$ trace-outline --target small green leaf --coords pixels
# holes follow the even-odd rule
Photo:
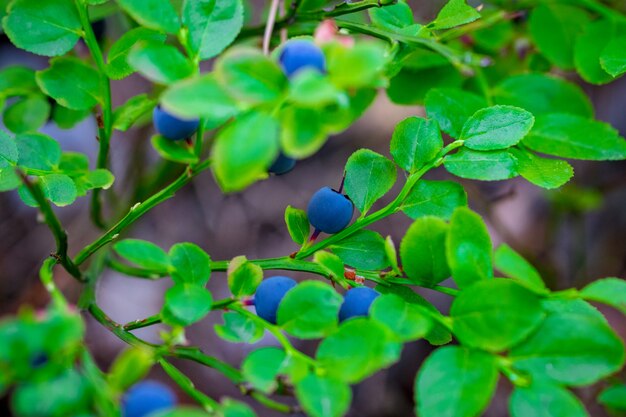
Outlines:
[[[233,122],[220,131],[216,137],[213,152],[214,163],[213,167],[215,175],[222,189],[226,192],[240,191],[260,179],[266,178],[268,168],[278,155],[278,136],[279,126],[275,119],[268,115],[260,112],[249,112],[239,117]]]
[[[132,74],[135,70],[128,64],[127,59],[130,52],[137,43],[148,42],[162,43],[166,40],[166,35],[150,29],[138,27],[123,34],[110,48],[107,58],[106,72],[109,77],[116,80],[122,79]]]
[[[487,107],[487,101],[482,97],[459,89],[445,88],[434,88],[428,92],[425,98],[425,102],[426,112],[429,118],[437,120],[442,130],[455,138],[459,138],[464,125],[468,119],[480,109]]]
[[[619,385],[615,385],[607,388],[602,391],[598,397],[599,402],[607,407],[622,411],[626,410],[626,384]]]
[[[284,350],[274,347],[266,347],[251,352],[244,360],[241,366],[241,370],[244,378],[254,388],[267,394],[273,392],[278,386],[277,378],[288,360],[287,356]]]
[[[591,283],[581,290],[580,295],[586,300],[598,302],[611,306],[626,314],[626,281],[618,278],[605,278]]]
[[[511,396],[509,406],[510,412],[512,417],[541,417],[545,416],[556,417],[588,417],[589,415],[580,400],[574,395],[566,389],[554,384],[538,382],[534,382],[530,387],[516,387]]]
[[[343,262],[340,257],[330,252],[322,251],[317,251],[314,255],[314,262],[320,265],[334,281],[339,281],[343,280],[345,272],[345,267]]]
[[[170,261],[173,268],[172,277],[175,283],[180,284],[186,283],[200,286],[204,286],[209,282],[211,271],[211,259],[209,255],[197,245],[190,243],[179,243],[174,245],[170,248],[169,255]]]
[[[75,183],[69,176],[62,174],[51,174],[40,177],[40,183],[45,197],[57,206],[62,207],[72,204],[77,199],[77,189]]]
[[[317,107],[337,103],[346,99],[342,92],[331,83],[328,77],[315,70],[299,70],[291,80],[289,86],[289,100],[299,106],[312,107]]]
[[[486,227],[480,216],[464,206],[456,209],[452,216],[446,242],[447,260],[453,277],[459,288],[465,288],[475,282],[493,277],[492,262],[491,256],[492,250],[491,240]]]
[[[391,294],[378,297],[371,306],[370,316],[373,320],[386,326],[396,337],[400,342],[408,342],[422,338],[429,332],[432,327],[432,323],[423,307],[415,304],[408,303],[398,296]]]
[[[485,151],[505,149],[518,143],[522,138],[528,134],[534,123],[534,118],[532,114],[523,109],[511,106],[503,106],[499,105],[486,108],[479,110],[467,120],[463,128],[460,139],[465,141],[464,145],[468,148],[480,151]]]
[[[109,371],[107,381],[113,388],[122,392],[138,382],[147,375],[154,362],[154,354],[149,350],[139,347],[131,347],[126,349],[116,357]]]
[[[142,25],[148,28],[174,34],[179,30],[180,24],[179,18],[170,0],[118,0],[118,5],[134,19]]]
[[[196,285],[186,284],[176,284],[165,292],[165,301],[162,312],[164,322],[169,324],[187,326],[201,320],[211,311],[212,301],[212,296],[210,292],[204,288]]]
[[[245,256],[237,256],[230,261],[227,272],[228,276],[228,285],[230,290],[234,297],[250,296],[254,294],[256,289],[263,279],[263,269],[259,266],[248,261]]]
[[[389,264],[385,249],[385,242],[383,238],[379,233],[369,230],[360,230],[355,233],[327,247],[342,260],[346,264],[358,269],[371,270],[381,270],[387,268]]]
[[[492,355],[479,351],[457,346],[447,346],[436,350],[425,360],[417,376],[415,384],[415,391],[416,413],[421,417],[472,417],[481,415],[488,405],[495,392],[498,379],[498,369],[496,361]]]
[[[4,168],[17,163],[18,159],[19,159],[18,148],[16,141],[4,131],[0,129],[0,168]]]
[[[614,77],[618,77],[626,72],[626,53],[624,49],[624,45],[626,42],[626,28],[623,26],[619,26],[618,31],[603,50],[600,57],[600,63],[603,69]]]
[[[6,108],[3,117],[3,121],[6,127],[13,132],[18,134],[28,132],[33,132],[39,129],[48,121],[50,113],[50,105],[45,97],[41,95],[34,95],[18,101]]]
[[[626,158],[626,142],[613,127],[606,123],[568,114],[555,113],[537,118],[535,125],[529,135],[524,139],[523,144],[538,152],[567,158],[587,160],[621,160]]]
[[[528,286],[535,291],[544,292],[547,290],[545,285],[540,275],[536,269],[518,253],[505,243],[498,247],[494,254],[495,267],[504,274]]]
[[[153,243],[147,241],[136,239],[126,239],[115,244],[113,248],[119,256],[140,267],[152,270],[167,272],[171,264],[168,254],[158,246]]]
[[[427,120],[416,117],[409,117],[398,124],[394,131],[391,142],[391,154],[398,165],[402,168],[413,173],[435,158],[443,146],[443,140],[436,120]]]
[[[401,272],[399,268],[398,262],[397,251],[394,243],[390,235],[385,240],[385,253],[388,260],[393,271],[399,275],[401,275]]]
[[[517,165],[517,160],[511,153],[506,150],[484,152],[467,149],[462,149],[458,152],[444,157],[444,167],[451,173],[462,178],[489,181],[495,181],[513,178],[519,175]]]
[[[309,236],[310,226],[306,212],[303,210],[295,208],[290,205],[288,205],[285,211],[284,219],[289,233],[294,242],[302,245],[306,242]]]
[[[20,179],[16,173],[13,167],[8,167],[6,168],[0,168],[0,192],[10,191],[18,187],[21,183]]]
[[[338,313],[343,300],[341,296],[329,285],[318,281],[305,281],[288,291],[279,306],[277,314],[277,324],[290,334],[301,339],[318,338],[327,335],[336,328],[338,321]]]
[[[162,158],[167,160],[184,164],[191,164],[198,161],[198,157],[194,152],[193,148],[183,141],[172,141],[160,135],[154,135],[151,140],[152,145]]]
[[[420,180],[415,185],[402,203],[400,207],[405,214],[413,219],[415,219],[425,216],[436,216],[448,220],[456,208],[467,205],[467,196],[462,186],[458,183],[450,181],[439,181]]]
[[[535,293],[513,280],[505,279],[497,279],[478,282],[464,289],[454,301],[449,314],[453,320],[453,331],[455,335],[463,345],[493,352],[500,352],[509,348],[521,341],[533,332],[545,317],[539,298]]]
[[[15,140],[19,157],[17,163],[18,166],[28,168],[47,171],[51,171],[60,163],[61,153],[60,145],[53,139],[46,135],[34,133],[16,135]]]
[[[217,77],[221,84],[225,86],[239,99],[256,104],[276,101],[285,93],[287,86],[287,79],[277,63],[273,61],[259,50],[250,48],[237,48],[226,52],[216,63],[215,69]]]
[[[465,24],[475,21],[481,17],[480,13],[474,8],[468,5],[465,0],[449,0],[448,2],[441,10],[434,21],[428,26],[431,28],[437,30],[446,29]]]
[[[106,189],[110,188],[114,182],[115,178],[111,172],[105,169],[96,169],[88,172],[83,176],[76,178],[77,183],[80,182],[80,185],[89,189],[99,188]]]
[[[436,284],[450,277],[450,271],[446,258],[446,238],[449,227],[442,219],[431,216],[425,216],[417,219],[409,228],[400,245],[400,257],[402,261],[403,268],[407,276],[416,283]]]
[[[360,42],[349,48],[342,46],[344,45],[334,44],[332,50],[324,49],[327,55],[328,69],[328,73],[331,80],[337,87],[344,89],[370,87],[377,87],[388,58],[387,57],[386,47],[379,43],[375,42]]]
[[[400,0],[396,4],[388,5],[384,7],[374,8],[370,8],[368,11],[372,24],[377,27],[396,31],[409,27],[415,24],[412,8],[405,2]]]
[[[62,55],[71,50],[79,39],[82,27],[75,3],[70,0],[13,0],[7,10],[7,15],[3,20],[3,27],[6,34],[17,47],[39,55],[52,56]]]
[[[583,33],[576,38],[574,53],[574,63],[577,71],[586,82],[599,85],[605,84],[613,80],[613,77],[604,70],[601,65],[600,58],[603,51],[611,39],[615,28],[613,22],[607,19],[602,19],[588,23],[585,27]]]
[[[360,149],[352,154],[346,163],[345,174],[345,187],[346,193],[350,198],[356,207],[360,210],[362,215],[366,214],[374,203],[389,191],[395,182],[397,174],[395,164],[383,156],[377,153],[367,149]]]
[[[320,114],[319,110],[312,108],[304,108],[293,106],[285,106],[280,113],[280,122],[281,126],[280,139],[281,145],[284,152],[287,156],[300,159],[310,156],[317,152],[325,142],[328,136],[328,131]]]
[[[136,122],[154,109],[158,102],[157,100],[149,98],[148,94],[141,94],[131,98],[125,103],[114,110],[113,117],[113,127],[118,130],[125,131],[132,127]]]
[[[227,312],[223,314],[224,325],[215,325],[214,330],[219,337],[229,342],[236,343],[254,343],[260,339],[264,333],[264,329],[253,321],[237,312]]]
[[[551,189],[560,187],[566,183],[572,178],[574,171],[571,165],[567,161],[539,157],[523,149],[510,149],[517,161],[518,172],[523,178],[536,185],[547,189]]]
[[[52,118],[59,128],[64,129],[71,129],[86,118],[91,115],[91,109],[77,110],[70,109],[61,105],[57,103],[57,104],[52,107]]]
[[[65,107],[76,110],[81,110],[90,109],[102,101],[101,94],[103,81],[100,74],[91,66],[76,58],[70,57],[60,57],[51,60],[51,64],[48,69],[37,72],[36,77],[37,82],[40,87],[45,93],[53,98],[60,104]]]
[[[352,397],[352,393],[350,387],[339,379],[327,376],[319,376],[314,374],[310,374],[297,383],[295,392],[296,396],[304,411],[312,417],[342,417],[348,412]]]
[[[194,67],[185,57],[180,51],[173,46],[153,41],[143,41],[138,43],[132,48],[128,54],[127,61],[131,67],[153,82],[163,84],[170,84],[174,82],[191,76],[194,72]],[[164,0],[164,3],[170,1]]]
[[[11,65],[0,70],[0,97],[9,97],[21,95],[27,95],[39,91],[39,88],[36,83],[35,78],[35,71],[31,68],[18,65]]]
[[[197,52],[200,58],[204,60],[214,57],[220,53],[233,42],[243,26],[244,18],[244,8],[241,0],[186,0],[182,12],[183,23],[189,31],[189,39],[191,47]]]

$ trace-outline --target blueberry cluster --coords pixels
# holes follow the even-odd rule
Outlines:
[[[166,385],[154,380],[144,380],[132,386],[125,394],[122,399],[122,417],[146,417],[158,411],[164,411],[173,408],[176,404],[176,397],[173,391]]]
[[[300,71],[304,69],[312,69],[324,73],[326,70],[326,64],[324,55],[320,48],[311,41],[303,39],[294,39],[285,43],[279,56],[279,64],[288,78],[291,78]],[[197,130],[199,126],[199,119],[185,119],[174,115],[164,110],[161,106],[157,106],[154,110],[153,115],[153,120],[156,131],[165,138],[174,141],[184,140],[190,138]],[[277,158],[269,168],[268,171],[276,175],[280,175],[285,174],[295,168],[296,160],[285,155],[281,152]]]

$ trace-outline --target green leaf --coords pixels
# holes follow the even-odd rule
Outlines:
[[[584,31],[576,40],[574,52],[574,62],[577,71],[586,82],[599,85],[608,83],[614,78],[604,70],[601,65],[600,58],[603,51],[610,41],[615,29],[613,22],[610,20],[602,19],[588,23],[585,27]]]
[[[246,404],[227,398],[222,400],[222,406],[219,411],[221,412],[220,417],[256,417],[256,415],[252,409]]]
[[[62,174],[51,174],[40,177],[40,183],[45,197],[57,206],[62,207],[72,204],[77,199],[77,189],[75,183],[69,176]]]
[[[52,107],[52,118],[59,128],[64,129],[70,129],[83,120],[88,117],[91,113],[90,109],[80,110],[76,110],[70,109],[60,105],[58,103]]]
[[[309,236],[310,226],[306,212],[303,210],[295,208],[290,205],[288,205],[285,211],[284,219],[289,233],[294,242],[302,245],[306,242]]]
[[[41,95],[34,95],[18,101],[6,108],[3,117],[3,122],[8,129],[15,133],[34,132],[41,128],[48,120],[50,113],[50,105],[45,97]]]
[[[360,230],[355,233],[347,237],[328,247],[336,255],[346,264],[358,269],[371,270],[383,270],[389,266],[389,261],[386,254],[385,247],[385,241],[379,233],[369,230]]]
[[[40,87],[45,93],[53,98],[60,104],[65,107],[76,110],[83,110],[90,109],[102,101],[101,94],[103,81],[100,74],[93,68],[79,59],[71,57],[60,57],[51,60],[51,64],[48,69],[37,72],[36,77],[37,82]]]
[[[512,417],[587,417],[588,414],[580,400],[568,390],[557,385],[539,382],[534,384],[529,387],[516,387],[511,396],[509,406],[510,412]]]
[[[545,317],[539,297],[535,293],[513,280],[505,279],[497,279],[478,282],[466,288],[455,298],[450,311],[450,315],[453,320],[453,332],[463,345],[493,352],[500,352],[509,348],[523,340],[537,328]]]
[[[192,49],[198,53],[200,59],[209,59],[219,54],[234,41],[243,26],[244,16],[244,8],[241,0],[185,0],[182,13],[183,23],[189,31],[189,39]]]
[[[395,164],[383,156],[377,153],[367,149],[360,149],[352,154],[346,163],[345,174],[345,187],[346,193],[363,215],[368,212],[374,203],[389,191],[395,182],[397,174]]]
[[[398,275],[402,275],[398,264],[398,260],[397,251],[394,243],[390,235],[385,240],[385,248],[384,246],[386,257],[389,262],[393,272],[397,273]]]
[[[352,397],[352,393],[350,387],[339,379],[327,376],[319,376],[314,374],[310,374],[297,383],[295,393],[299,403],[307,414],[313,417],[342,417],[348,412]]]
[[[409,228],[400,245],[400,256],[405,274],[414,282],[422,284],[436,284],[450,277],[450,271],[446,258],[446,238],[449,227],[441,218],[430,216],[417,218]]]
[[[465,24],[475,21],[481,17],[480,13],[474,8],[468,5],[465,0],[449,0],[448,2],[441,10],[434,21],[428,26],[431,28],[437,30],[446,29]]]
[[[209,74],[178,82],[168,88],[161,97],[161,103],[164,108],[173,114],[177,115],[184,118],[204,118],[211,127],[211,128],[219,126],[235,115],[239,112],[238,104],[217,81],[214,75]]]
[[[230,50],[221,56],[215,67],[216,75],[221,84],[227,87],[237,98],[254,104],[272,102],[281,98],[286,91],[287,85],[287,79],[278,64],[263,54],[260,50],[246,47]]]
[[[107,58],[106,72],[109,77],[116,80],[122,79],[132,74],[134,70],[127,62],[128,55],[132,49],[137,43],[146,42],[150,42],[161,43],[165,42],[166,35],[150,29],[139,27],[130,30],[122,35],[110,48]]]
[[[154,355],[151,351],[141,347],[131,347],[126,349],[116,357],[109,371],[107,381],[113,388],[122,392],[129,388],[147,375],[154,362]]]
[[[242,373],[247,383],[251,384],[252,387],[264,393],[268,394],[274,391],[278,386],[277,377],[282,371],[288,360],[287,356],[284,350],[274,347],[267,347],[253,351],[246,357],[242,363],[241,368]]]
[[[263,269],[259,266],[247,260],[245,256],[237,256],[230,261],[227,272],[228,276],[228,285],[230,290],[234,297],[238,298],[244,296],[250,296],[254,294],[256,289],[263,279]]]
[[[422,338],[432,329],[432,323],[425,312],[423,307],[405,301],[400,297],[392,294],[379,296],[371,306],[370,313],[371,319],[387,327],[395,336],[400,342],[408,342]]]
[[[400,207],[405,214],[413,219],[415,219],[425,216],[436,216],[448,220],[451,216],[454,210],[458,207],[467,205],[467,196],[462,186],[458,183],[450,181],[438,181],[420,180],[413,187],[402,203]]]
[[[17,47],[39,55],[52,56],[62,55],[71,50],[79,39],[82,29],[79,16],[74,2],[70,0],[13,0],[7,10],[7,15],[2,22],[5,33]]]
[[[46,135],[34,133],[28,134],[20,134],[15,137],[15,143],[17,147],[19,157],[17,163],[18,166],[28,168],[47,171],[51,171],[59,164],[61,156],[61,150],[58,142]]]
[[[312,108],[303,108],[292,106],[285,106],[280,113],[280,119],[281,127],[280,138],[282,149],[287,156],[300,159],[305,158],[312,155],[319,150],[326,140],[328,135],[328,131],[320,114],[319,110]]]
[[[180,23],[179,18],[174,8],[169,0],[118,0],[119,6],[138,22],[143,26],[152,29],[174,34],[179,31]]]
[[[345,267],[343,262],[340,257],[330,252],[322,251],[317,251],[314,255],[314,262],[320,265],[334,281],[340,281],[344,279],[345,273]]]
[[[475,282],[493,277],[492,262],[491,256],[492,246],[489,234],[485,225],[480,216],[464,206],[455,210],[451,218],[449,231],[446,240],[447,261],[455,281],[460,288],[465,288]]]
[[[624,49],[624,45],[626,42],[626,27],[622,26],[618,26],[618,30],[600,55],[600,63],[603,69],[614,77],[617,77],[626,72],[626,53]]]
[[[458,152],[444,157],[444,167],[451,173],[462,178],[489,181],[503,180],[513,178],[519,175],[517,165],[517,160],[511,153],[506,150],[492,151],[477,151],[466,149],[462,149]]]
[[[523,144],[538,152],[567,158],[587,160],[620,160],[626,158],[626,142],[613,127],[606,123],[587,119],[578,116],[567,114],[551,114],[537,118],[535,125],[529,135],[524,139]]]
[[[116,108],[113,113],[113,126],[115,130],[125,131],[132,127],[136,122],[154,109],[158,102],[156,99],[152,99],[146,94],[140,94],[131,98],[122,105]]]
[[[198,161],[198,157],[194,152],[193,148],[183,141],[172,141],[160,135],[154,135],[151,140],[152,145],[162,158],[167,160],[184,164],[191,164]]]
[[[537,116],[553,113],[568,113],[585,117],[593,117],[593,107],[588,97],[578,85],[560,78],[547,74],[531,73],[510,76],[500,83],[494,90],[494,98],[497,104],[516,106],[527,110]]]
[[[191,62],[174,46],[154,41],[143,41],[138,43],[128,52],[127,61],[130,66],[148,79],[156,83],[165,84],[170,84],[174,82],[191,76],[194,72],[194,68]],[[163,3],[169,2],[164,0]]]
[[[528,181],[536,185],[547,189],[551,189],[560,187],[569,181],[574,176],[574,171],[571,165],[567,161],[539,157],[523,149],[511,149],[511,153],[516,159],[519,174]]]
[[[416,117],[409,117],[398,124],[394,131],[391,142],[391,154],[398,165],[405,170],[410,172],[414,172],[421,168],[436,157],[443,146],[443,140],[436,120],[427,120]]]
[[[435,351],[425,360],[417,376],[415,384],[415,391],[416,413],[421,417],[472,417],[481,415],[489,403],[495,391],[498,379],[498,369],[496,361],[492,355],[479,351],[457,346],[446,346]]]
[[[344,89],[370,87],[377,87],[388,58],[386,48],[382,44],[375,42],[363,42],[355,44],[353,47],[348,48],[338,44],[334,44],[332,49],[325,49],[327,56],[327,67],[330,80],[338,87]]]
[[[286,332],[296,337],[305,339],[324,337],[337,327],[338,313],[343,300],[341,296],[330,285],[317,281],[304,281],[286,293],[279,306],[277,314],[277,324],[283,328]]]
[[[136,239],[125,239],[115,244],[113,248],[119,256],[136,265],[150,270],[167,272],[171,264],[168,254],[158,246],[153,243],[147,241]]]
[[[626,384],[622,384],[620,385],[615,385],[607,388],[602,391],[598,397],[598,401],[602,404],[608,407],[618,410],[626,411]]]
[[[15,140],[4,131],[0,129],[0,168],[4,168],[14,164],[18,161],[19,157],[18,150],[18,146]]]
[[[316,358],[327,371],[328,375],[351,384],[358,382],[398,360],[400,351],[401,345],[390,341],[388,331],[383,325],[365,318],[354,318],[344,322],[336,332],[322,340],[317,351]]]
[[[237,312],[227,312],[223,314],[224,325],[215,325],[214,330],[219,337],[227,341],[234,343],[254,343],[260,339],[264,333],[264,329],[255,322]]]
[[[609,326],[603,316],[593,307],[581,300],[544,300],[544,309],[548,315],[536,331],[524,342],[514,347],[509,354],[516,369],[528,373],[534,378],[549,379],[565,385],[582,386],[591,384],[621,369],[624,363],[624,344]]]
[[[528,134],[534,123],[534,118],[532,114],[523,109],[511,106],[505,106],[500,105],[486,108],[479,110],[467,120],[463,128],[460,139],[464,140],[464,146],[471,149],[481,151],[485,151],[505,149],[518,143],[522,138]]]
[[[370,8],[368,11],[372,24],[377,27],[394,31],[415,25],[415,21],[411,7],[405,1],[400,1],[395,4],[384,6],[386,7]]]
[[[542,4],[532,9],[529,22],[529,31],[532,38],[540,52],[552,63],[564,69],[573,69],[574,65],[574,46],[576,38],[582,33],[584,26],[589,20],[587,13],[583,9],[572,6],[559,4]]]
[[[495,267],[507,276],[516,280],[534,290],[540,292],[546,292],[547,289],[538,271],[526,260],[509,246],[502,243],[494,253],[494,258]]]
[[[307,107],[318,107],[337,103],[348,100],[346,96],[330,82],[329,78],[315,70],[308,70],[304,69],[297,72],[291,80],[289,84],[289,100],[297,105]]]
[[[201,320],[211,311],[212,301],[212,296],[210,292],[204,288],[195,285],[187,284],[176,284],[165,292],[165,303],[163,307],[163,318],[165,322],[169,324],[187,326]]]
[[[459,138],[464,125],[468,119],[480,109],[487,107],[487,102],[483,97],[459,89],[447,88],[434,88],[428,92],[425,98],[426,113],[430,119],[437,120],[442,130],[455,138]]]
[[[209,282],[211,271],[211,259],[209,255],[197,245],[190,243],[177,243],[170,248],[169,255],[170,261],[173,268],[172,278],[176,284],[192,284],[200,286],[204,286]]]
[[[21,183],[20,179],[17,175],[12,167],[8,167],[6,168],[0,168],[0,192],[10,191],[18,187]]]
[[[611,306],[626,314],[626,281],[618,278],[604,278],[591,283],[581,290],[580,295],[586,300],[598,302]]]
[[[105,169],[96,169],[88,172],[84,175],[75,179],[77,186],[85,187],[86,190],[97,188],[107,189],[111,187],[114,182],[115,178],[111,172]]]
[[[27,95],[34,92],[38,92],[39,88],[36,83],[35,78],[35,72],[32,68],[16,65],[11,65],[0,70],[0,98],[5,97],[10,97],[20,95]]]
[[[260,112],[249,112],[239,117],[219,132],[216,137],[213,152],[214,163],[213,167],[216,178],[222,189],[226,192],[240,191],[260,179],[266,178],[268,168],[278,155],[278,134],[279,126],[275,119],[268,115]]]

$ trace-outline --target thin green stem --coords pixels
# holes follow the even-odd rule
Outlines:
[[[110,141],[112,133],[112,106],[110,81],[106,72],[106,66],[100,46],[93,31],[88,14],[88,7],[82,0],[76,0],[76,4],[83,29],[85,42],[96,65],[102,79],[101,83],[102,87],[101,93],[103,101],[101,105],[102,113],[102,119],[98,120],[99,130],[99,151],[97,161],[97,169],[106,169],[108,166],[108,161],[110,145]],[[102,205],[100,193],[101,189],[94,189],[92,195],[91,216],[94,224],[103,229],[105,228],[105,224],[102,213]]]
[[[54,304],[58,307],[62,308],[66,308],[68,304],[64,296],[55,284],[53,276],[53,269],[56,263],[56,261],[52,258],[47,258],[44,262],[40,270],[40,279],[42,283],[50,295]]]
[[[121,232],[140,218],[154,207],[173,197],[177,191],[191,181],[197,175],[210,167],[210,158],[200,163],[191,166],[173,182],[169,185],[143,202],[135,205],[130,210],[121,220],[105,233],[93,242],[80,251],[75,259],[76,265],[80,265],[101,248],[107,244],[118,238]]]
[[[161,358],[158,362],[171,379],[186,393],[193,399],[199,403],[207,412],[211,413],[217,410],[220,406],[218,402],[198,390],[193,383],[190,378],[165,359]]]
[[[145,279],[152,280],[157,280],[169,276],[167,272],[161,271],[154,271],[146,269],[130,266],[110,256],[107,260],[107,266],[113,270],[128,276]]]
[[[511,13],[500,9],[499,11],[470,23],[448,30],[441,34],[438,38],[441,41],[447,41],[455,39],[478,30],[490,27],[497,23],[507,19],[512,19],[517,13]]]
[[[60,221],[54,212],[50,204],[46,198],[39,184],[30,180],[21,170],[16,168],[16,172],[19,177],[37,203],[46,223],[54,236],[56,243],[56,252],[52,255],[66,270],[71,275],[79,281],[84,282],[84,278],[77,266],[68,255],[68,239],[67,234]]]

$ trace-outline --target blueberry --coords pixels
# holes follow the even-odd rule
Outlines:
[[[164,110],[159,106],[154,108],[153,117],[154,125],[158,133],[168,139],[176,141],[186,139],[190,137],[195,133],[199,126],[199,119],[189,120],[185,120],[172,115]]]
[[[176,403],[176,398],[174,392],[167,386],[157,381],[150,380],[146,380],[138,383],[133,386],[127,391],[122,400],[122,417],[145,417],[156,411],[169,409],[174,407]]]
[[[354,206],[352,202],[344,195],[328,187],[323,187],[314,194],[311,199],[308,206],[307,212],[309,220],[313,227],[326,233],[331,234],[337,233],[346,227],[352,218]]]
[[[258,316],[271,323],[276,324],[276,317],[278,308],[281,301],[287,292],[287,291],[296,286],[296,282],[291,278],[283,276],[275,276],[266,279],[259,285],[256,291],[254,302],[256,311]]]
[[[274,174],[279,175],[285,174],[289,172],[294,168],[296,164],[296,160],[285,155],[281,152],[279,155],[270,167],[269,172]]]
[[[339,312],[339,321],[341,322],[352,317],[363,316],[367,316],[372,303],[380,294],[376,291],[367,287],[358,287],[348,290],[344,296],[344,300]]]
[[[295,39],[285,43],[279,58],[280,64],[284,72],[288,77],[292,77],[295,73],[304,68],[312,68],[324,73],[326,65],[324,55],[320,48],[311,41],[302,39]]]

